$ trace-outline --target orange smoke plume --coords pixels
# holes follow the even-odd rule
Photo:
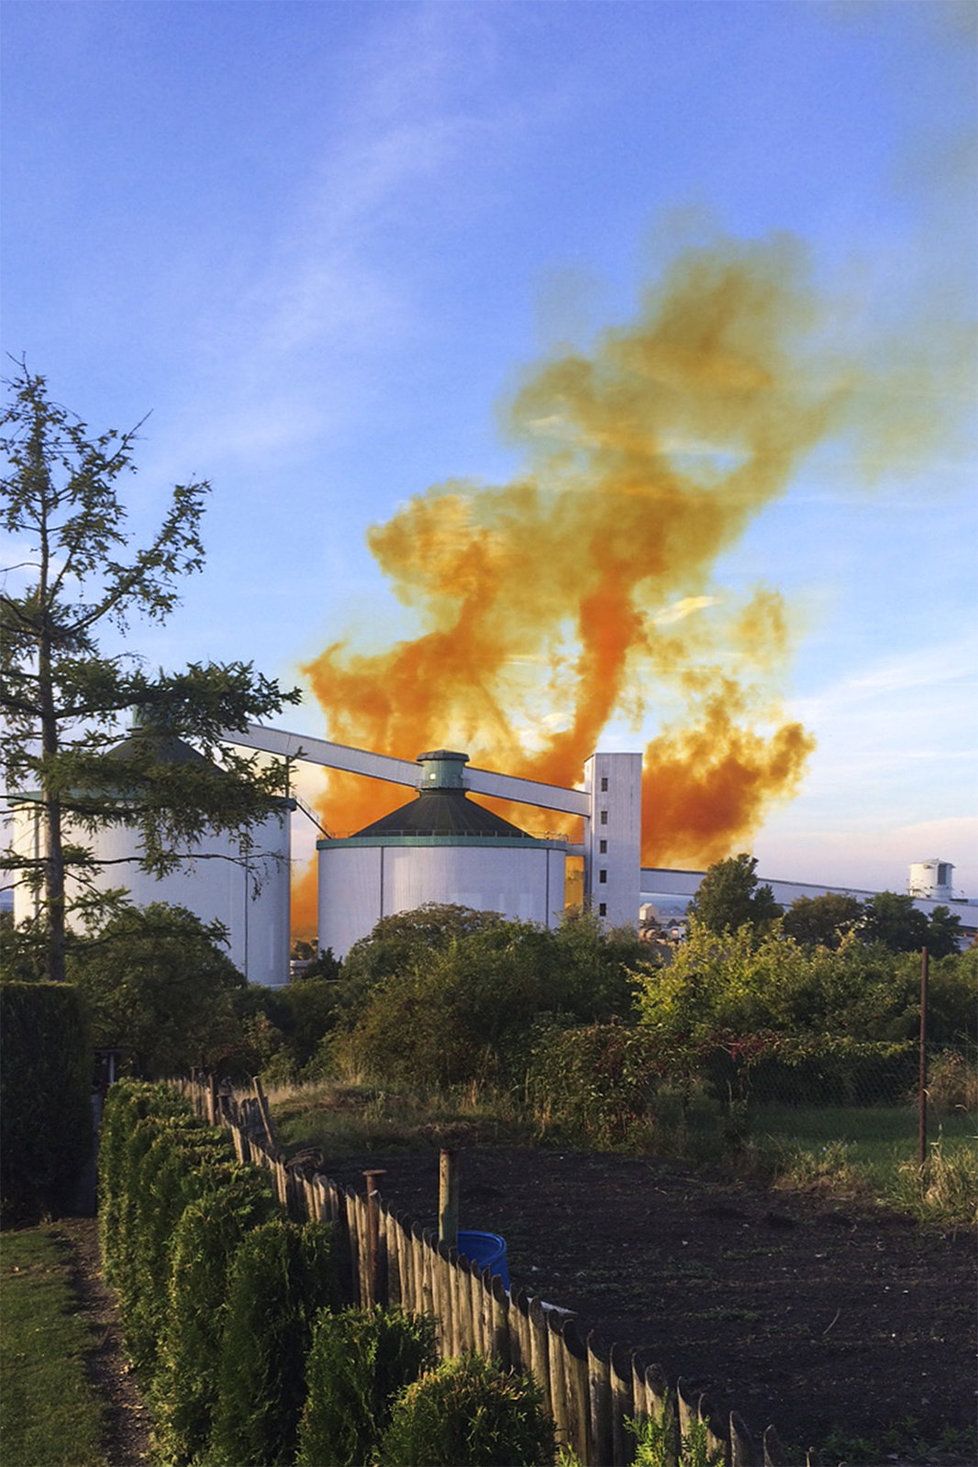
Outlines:
[[[762,509],[784,491],[803,456],[836,426],[852,385],[852,374],[817,345],[820,313],[800,247],[784,238],[749,246],[733,243],[683,251],[647,295],[635,324],[606,332],[591,355],[569,353],[544,364],[527,379],[509,409],[508,428],[525,453],[525,468],[513,481],[496,487],[456,481],[434,486],[368,533],[369,546],[398,598],[420,618],[422,633],[378,653],[364,653],[339,640],[303,669],[328,718],[330,738],[407,758],[440,745],[466,749],[476,764],[562,784],[575,784],[610,719],[624,718],[637,728],[652,714],[661,726],[645,753],[645,862],[702,866],[749,842],[771,804],[796,792],[814,740],[797,724],[782,721],[774,689],[788,652],[787,618],[778,594],[763,587],[737,606],[711,582],[716,563]],[[404,801],[404,790],[337,774],[322,814],[332,832],[351,831]],[[522,809],[515,817],[528,829],[557,820]],[[298,892],[300,918],[310,914],[312,883]]]

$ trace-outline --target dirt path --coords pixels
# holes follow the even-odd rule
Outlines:
[[[89,1378],[105,1410],[103,1447],[105,1467],[130,1467],[152,1460],[149,1448],[149,1414],[142,1402],[133,1377],[128,1370],[122,1346],[121,1329],[114,1297],[102,1279],[97,1240],[97,1224],[93,1217],[60,1218],[53,1230],[64,1238],[70,1249],[82,1315],[92,1328],[93,1347],[87,1358]]]

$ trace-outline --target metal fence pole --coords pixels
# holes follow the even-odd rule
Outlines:
[[[920,1007],[919,1046],[918,1117],[918,1161],[921,1168],[925,1166],[927,1159],[927,1056],[926,1050],[929,961],[928,949],[924,947],[921,953]]]

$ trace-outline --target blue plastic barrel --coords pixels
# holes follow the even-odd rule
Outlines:
[[[489,1269],[492,1274],[500,1277],[506,1290],[510,1289],[510,1278],[508,1266],[507,1246],[504,1238],[494,1233],[470,1230],[459,1230],[457,1236],[457,1248],[459,1253],[469,1261],[474,1263],[482,1270]]]

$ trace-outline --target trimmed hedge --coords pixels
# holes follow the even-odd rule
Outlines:
[[[306,1363],[316,1315],[339,1304],[331,1225],[320,1222],[298,1224],[277,1218],[254,1229],[242,1242],[230,1265],[227,1289],[228,1302],[220,1352],[217,1399],[209,1460],[241,1467],[286,1467],[294,1460],[299,1421],[306,1395]]]
[[[554,1426],[543,1410],[541,1391],[529,1377],[505,1371],[483,1357],[471,1355],[449,1360],[408,1387],[395,1402],[390,1423],[382,1441],[378,1459],[387,1467],[531,1467],[552,1463],[555,1451]]]
[[[63,1210],[70,1203],[80,1173],[90,1155],[92,1143],[92,1057],[84,1005],[76,989],[68,984],[40,982],[0,982],[0,1220],[4,1225]]]
[[[127,1302],[126,1335],[128,1350],[137,1366],[152,1367],[166,1318],[169,1255],[175,1229],[187,1205],[229,1178],[236,1161],[230,1139],[191,1115],[160,1118],[150,1146],[144,1153],[135,1178],[136,1202],[132,1218],[127,1263]]]
[[[278,1208],[267,1175],[252,1167],[231,1167],[221,1186],[191,1203],[184,1211],[175,1230],[170,1255],[166,1324],[160,1343],[151,1393],[156,1424],[156,1443],[163,1461],[180,1465],[207,1448],[216,1401],[219,1349],[227,1312],[228,1272],[232,1257],[248,1232],[276,1216]]]
[[[149,1115],[191,1115],[190,1108],[176,1093],[164,1085],[123,1079],[111,1087],[104,1106],[100,1131],[98,1159],[98,1208],[99,1238],[103,1271],[109,1283],[116,1284],[119,1259],[120,1219],[129,1182],[125,1169],[125,1161],[132,1132],[138,1121]]]
[[[360,1467],[371,1460],[380,1437],[389,1424],[394,1398],[408,1385],[437,1364],[434,1321],[426,1316],[409,1316],[401,1310],[351,1309],[339,1314],[324,1313],[317,1321],[306,1369],[308,1395],[300,1428],[297,1467]]]

